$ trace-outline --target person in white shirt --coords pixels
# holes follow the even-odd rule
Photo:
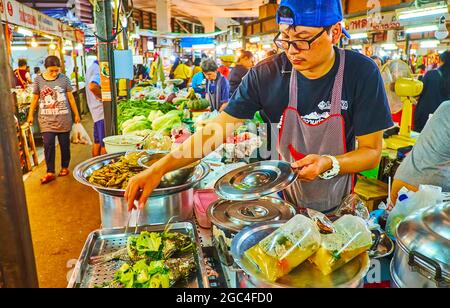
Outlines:
[[[86,93],[88,106],[92,117],[94,122],[94,143],[92,151],[93,157],[101,155],[106,154],[105,146],[103,140],[105,137],[104,112],[102,100],[101,96],[100,75],[100,70],[98,61],[96,59],[88,69],[86,73]]]

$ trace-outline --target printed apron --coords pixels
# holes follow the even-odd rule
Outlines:
[[[299,160],[310,154],[328,155],[335,156],[347,153],[346,143],[345,124],[341,111],[341,100],[345,62],[345,54],[344,50],[339,50],[340,58],[339,69],[333,86],[330,115],[327,119],[315,125],[307,124],[301,117],[298,111],[298,101],[297,72],[293,67],[290,82],[290,101],[288,106],[284,111],[280,128],[278,143],[278,151],[281,159],[291,163]],[[353,178],[351,174],[337,176],[329,181],[318,178],[312,182],[297,180],[283,192],[285,199],[300,208],[311,208],[326,213],[332,212],[341,202],[344,197],[352,191]]]

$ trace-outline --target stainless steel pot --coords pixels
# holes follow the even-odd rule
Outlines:
[[[407,288],[450,288],[450,201],[417,213],[409,217],[399,224],[396,233],[397,240],[395,253],[390,266],[391,274],[394,287]]]
[[[206,163],[200,162],[196,167],[191,177],[180,185],[155,189],[148,200],[145,208],[141,210],[139,222],[136,222],[136,213],[132,214],[130,225],[166,224],[172,218],[172,222],[185,220],[191,218],[193,214],[193,188],[198,183],[207,175],[210,169]],[[108,154],[90,159],[78,165],[74,171],[74,177],[81,183],[91,187],[99,193],[102,224],[103,228],[109,228],[122,227],[127,225],[128,216],[127,207],[124,197],[125,190],[108,188],[102,187],[91,183],[86,179],[95,171],[126,154],[124,151],[123,153]]]
[[[160,196],[150,197],[147,202],[145,208],[140,211],[139,218],[137,222],[137,211],[133,211],[130,221],[130,226],[135,226],[161,224],[165,224],[169,222],[169,218],[173,222],[185,221],[191,219],[193,215],[193,188],[172,194]],[[101,219],[103,228],[111,228],[122,227],[126,225],[128,217],[128,206],[124,197],[120,197],[109,195],[99,192],[100,199]]]
[[[288,274],[275,282],[268,282],[262,275],[260,270],[250,261],[245,257],[244,253],[278,228],[287,221],[277,221],[275,222],[269,222],[259,223],[246,228],[239,232],[233,239],[231,249],[231,253],[236,263],[243,271],[238,274],[239,286],[243,288],[284,288],[288,287],[303,288],[351,288],[362,287],[364,282],[364,278],[369,270],[370,262],[368,254],[364,253],[354,259],[329,275],[325,276],[308,261],[303,263]]]

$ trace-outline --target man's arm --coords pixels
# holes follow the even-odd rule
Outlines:
[[[379,164],[381,157],[383,132],[379,131],[368,135],[357,137],[359,147],[355,150],[336,157],[340,165],[340,174],[352,174],[375,168]],[[302,159],[292,164],[292,168],[301,168],[299,171],[299,178],[306,181],[313,181],[322,173],[332,168],[332,162],[330,158],[317,155],[309,155]]]
[[[32,100],[30,106],[30,108],[28,112],[27,122],[31,125],[33,124],[34,118],[34,113],[36,109],[38,104],[39,96],[38,94],[33,94]]]
[[[100,85],[94,82],[90,82],[89,85],[89,90],[94,94],[97,99],[101,101],[102,98],[101,93],[101,89]]]
[[[217,118],[210,122],[203,128],[199,130],[181,145],[154,164],[147,170],[130,179],[129,183],[126,190],[125,197],[128,203],[128,208],[130,211],[133,207],[134,201],[139,190],[144,189],[139,200],[139,206],[143,207],[151,193],[159,184],[163,176],[168,172],[179,169],[192,163],[206,156],[220,146],[226,140],[227,136],[232,136],[235,128],[243,123],[244,120],[233,117],[222,111]]]
[[[74,121],[75,123],[79,123],[81,122],[81,118],[80,118],[76,104],[75,99],[72,92],[66,92],[67,98],[68,98],[71,109],[74,115]]]

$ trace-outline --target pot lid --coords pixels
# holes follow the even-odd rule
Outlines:
[[[397,231],[397,239],[401,248],[409,254],[409,262],[411,266],[417,265],[432,274],[436,279],[440,276],[447,281],[450,279],[450,201],[417,213],[409,217],[399,224]]]
[[[250,164],[234,170],[225,175],[216,182],[215,187],[217,194],[224,199],[231,200],[255,200],[263,196],[278,192],[285,189],[297,178],[297,174],[294,172],[289,163],[282,161],[263,161]]]
[[[249,201],[241,201],[219,200],[209,206],[207,213],[213,224],[231,231],[237,232],[247,226],[260,222],[284,220],[288,220],[296,214],[296,211],[294,206],[280,199],[269,197],[264,197],[257,200]]]

